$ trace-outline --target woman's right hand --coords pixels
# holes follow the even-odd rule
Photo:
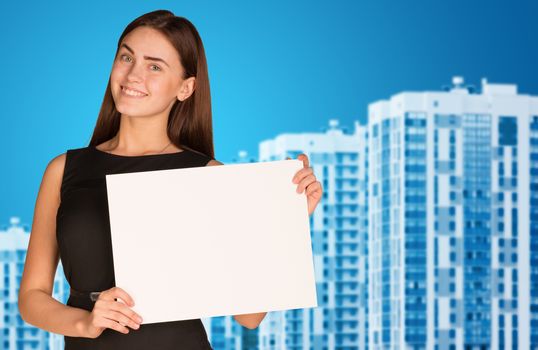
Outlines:
[[[118,287],[115,287],[101,292],[95,303],[93,310],[88,315],[85,321],[85,326],[86,332],[89,338],[97,338],[107,327],[117,331],[126,334],[130,332],[126,325],[133,329],[139,329],[142,318],[129,307],[134,306],[134,301],[124,290]],[[127,303],[128,305],[120,301],[116,301],[116,297]]]

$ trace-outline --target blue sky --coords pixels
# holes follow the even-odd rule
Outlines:
[[[168,9],[191,20],[199,31],[206,49],[212,95],[214,136],[216,159],[230,163],[240,149],[256,158],[258,142],[286,132],[315,132],[326,126],[329,119],[336,118],[350,128],[354,120],[365,122],[367,104],[402,91],[440,90],[441,86],[449,84],[453,75],[463,75],[467,83],[478,86],[482,76],[493,82],[518,84],[520,93],[538,95],[537,2],[465,1],[278,1],[251,1],[177,1],[7,2],[0,2],[0,29],[2,36],[1,126],[4,133],[0,140],[1,181],[0,226],[8,225],[10,216],[20,216],[23,224],[31,224],[36,197],[45,167],[51,159],[70,148],[87,147],[107,83],[118,37],[126,25],[137,16],[156,9]]]

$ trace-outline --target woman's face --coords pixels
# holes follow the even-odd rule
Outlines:
[[[180,59],[176,50],[163,34],[149,27],[138,27],[125,36],[121,44],[114,62],[110,79],[111,91],[117,110],[122,114],[130,116],[152,116],[162,114],[168,116],[168,112],[178,97],[182,87],[183,68],[180,63]]]

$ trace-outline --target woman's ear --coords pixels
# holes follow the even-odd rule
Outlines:
[[[195,89],[195,77],[190,77],[183,81],[183,82],[177,95],[177,99],[181,101],[185,100],[191,96]]]

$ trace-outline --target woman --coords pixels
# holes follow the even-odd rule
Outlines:
[[[109,81],[93,135],[88,147],[71,150],[53,159],[46,168],[37,198],[31,236],[19,294],[19,310],[24,321],[48,331],[65,335],[65,349],[211,349],[200,319],[141,325],[142,317],[133,311],[134,301],[128,293],[115,285],[106,191],[105,174],[217,165],[223,165],[214,159],[210,94],[205,53],[198,32],[189,21],[170,12],[161,10],[143,15],[128,25],[120,37]],[[308,163],[308,158],[303,154],[298,157],[305,165],[294,177],[298,194],[305,190],[310,215],[321,198],[322,191]],[[66,306],[52,298],[53,280],[59,257],[72,290]],[[248,328],[256,328],[267,313],[234,315],[235,321]]]

